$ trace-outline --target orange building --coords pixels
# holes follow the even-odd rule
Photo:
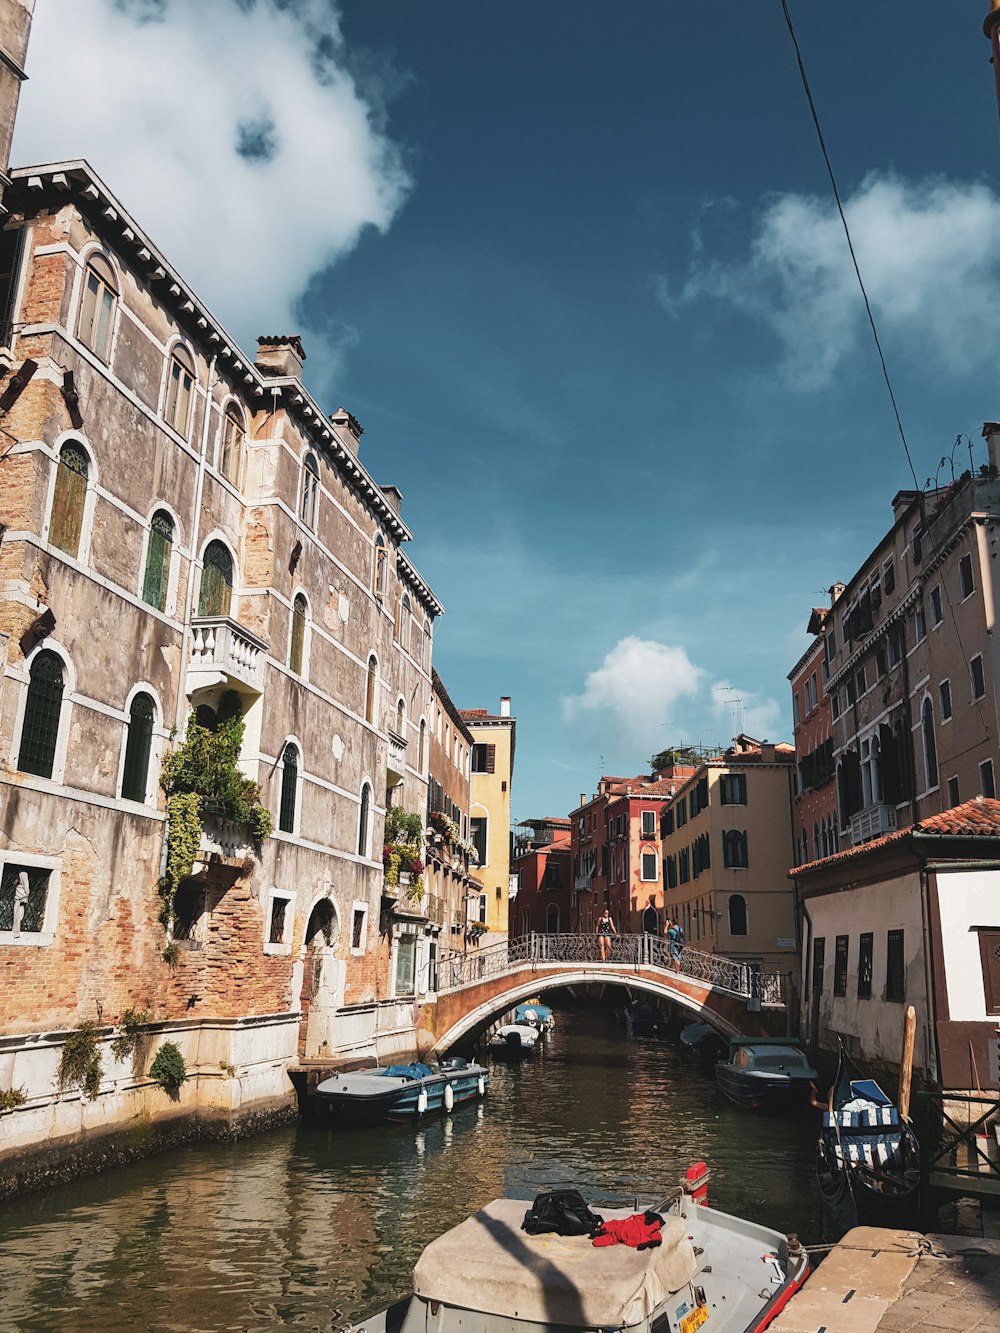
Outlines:
[[[517,877],[517,894],[511,908],[510,935],[525,935],[535,932],[555,933],[568,932],[573,929],[573,904],[571,830],[569,818],[549,817],[524,821],[514,829],[512,871]]]

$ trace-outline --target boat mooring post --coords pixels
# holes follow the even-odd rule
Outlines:
[[[916,1021],[916,1010],[911,1004],[905,1012],[898,1101],[898,1108],[901,1119],[908,1120],[911,1092],[912,1070],[915,1043]]]

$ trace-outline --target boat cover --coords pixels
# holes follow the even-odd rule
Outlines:
[[[401,1077],[413,1080],[423,1079],[432,1076],[434,1071],[427,1065],[421,1062],[404,1065],[390,1065],[384,1071],[384,1075],[388,1077]]]
[[[541,1324],[575,1327],[629,1327],[648,1319],[669,1294],[679,1290],[693,1278],[697,1265],[685,1220],[669,1216],[662,1230],[662,1246],[644,1252],[621,1246],[595,1248],[588,1236],[564,1237],[553,1234],[531,1236],[520,1230],[527,1202],[504,1199],[495,1201],[427,1246],[414,1268],[413,1285],[416,1296],[463,1309]],[[599,1209],[606,1220],[629,1218],[632,1209]]]

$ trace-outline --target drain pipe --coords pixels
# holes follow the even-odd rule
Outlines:
[[[194,598],[196,556],[199,524],[207,463],[207,450],[211,419],[212,393],[214,387],[217,356],[213,355],[209,369],[200,452],[190,533],[190,554],[181,643],[181,657],[178,675],[178,685],[175,709],[174,731],[179,734],[184,720],[188,666],[189,645]]]

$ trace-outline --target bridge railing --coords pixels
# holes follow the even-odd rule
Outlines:
[[[765,973],[745,963],[683,947],[679,959],[671,959],[668,941],[649,934],[609,937],[607,955],[602,954],[599,938],[589,934],[551,934],[533,933],[444,958],[439,963],[438,993],[448,992],[513,972],[528,963],[547,964],[596,964],[612,970],[656,968],[743,998],[767,1004],[785,1004],[785,977],[779,973]]]

